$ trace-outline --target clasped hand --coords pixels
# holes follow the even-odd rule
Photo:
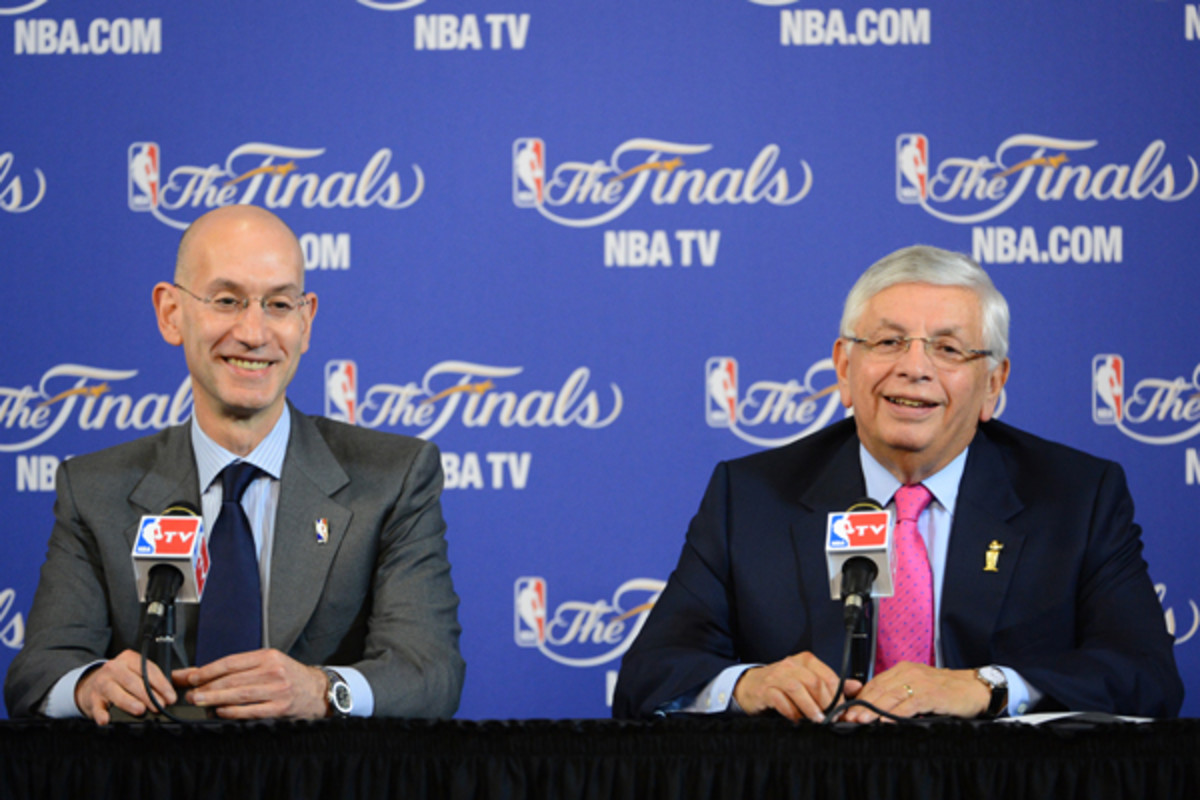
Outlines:
[[[176,702],[181,691],[187,703],[213,708],[217,716],[226,719],[293,718],[317,718],[325,716],[328,710],[325,698],[327,679],[320,669],[304,665],[275,649],[263,649],[227,656],[204,666],[173,670],[170,682],[155,663],[147,663],[147,672],[151,689],[160,705],[166,706]],[[109,709],[115,706],[137,717],[154,707],[142,681],[140,654],[127,650],[87,674],[76,684],[75,699],[81,711],[102,726],[111,720]]]
[[[967,718],[976,716],[986,709],[989,697],[986,687],[975,678],[973,670],[942,669],[910,662],[902,662],[864,683],[847,679],[843,688],[844,698],[864,701],[883,711],[899,717],[911,717],[921,714],[936,714]],[[773,710],[792,721],[803,719],[819,722],[825,721],[825,711],[833,702],[838,683],[838,675],[812,653],[806,651],[767,665],[752,668],[743,673],[734,690],[734,698],[744,712],[753,715]],[[866,723],[880,718],[878,714],[865,706],[855,705],[841,713],[840,721]]]

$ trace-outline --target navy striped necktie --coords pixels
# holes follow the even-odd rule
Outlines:
[[[196,652],[196,665],[202,666],[227,655],[259,649],[262,645],[262,602],[258,560],[250,524],[240,501],[249,485],[260,472],[259,468],[247,462],[239,461],[227,466],[222,473],[222,506],[209,540],[211,566],[199,611]]]

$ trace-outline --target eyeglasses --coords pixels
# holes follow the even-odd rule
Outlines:
[[[279,321],[284,321],[310,302],[304,295],[296,296],[283,293],[264,295],[257,298],[245,297],[228,290],[221,290],[207,297],[201,297],[176,282],[174,286],[196,300],[203,303],[214,312],[224,316],[235,317],[248,308],[251,302],[257,301],[268,318]]]
[[[917,337],[881,336],[870,340],[851,336],[842,337],[853,343],[862,345],[873,358],[882,361],[895,360],[909,352],[912,342],[921,340],[926,354],[935,365],[945,368],[954,368],[979,358],[992,356],[994,351],[967,348],[954,338],[944,336],[931,338]]]

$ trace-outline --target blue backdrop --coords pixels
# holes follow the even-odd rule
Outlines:
[[[290,391],[300,409],[434,440],[444,452],[446,520],[469,672],[460,715],[471,718],[602,716],[619,659],[669,573],[714,462],[789,441],[841,418],[829,358],[844,295],[864,267],[896,247],[922,242],[973,253],[1013,305],[1012,370],[1001,417],[1016,425],[1123,463],[1130,477],[1149,561],[1189,692],[1184,714],[1200,712],[1196,512],[1200,478],[1200,348],[1195,337],[1200,159],[1200,4],[1148,0],[804,6],[785,0],[595,2],[447,0],[159,3],[149,0],[0,0],[0,338],[7,347],[0,369],[0,672],[20,645],[52,518],[56,463],[187,419],[191,402],[182,355],[161,341],[151,316],[150,287],[170,275],[180,228],[213,206],[243,201],[274,209],[299,233],[320,305],[313,345]],[[714,369],[736,378],[735,394],[710,389]],[[528,612],[540,595],[546,618]]]

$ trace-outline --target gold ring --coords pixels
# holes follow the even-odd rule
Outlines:
[[[911,686],[907,684],[903,684],[902,687],[907,693],[908,697],[911,698],[914,696],[914,691]]]

